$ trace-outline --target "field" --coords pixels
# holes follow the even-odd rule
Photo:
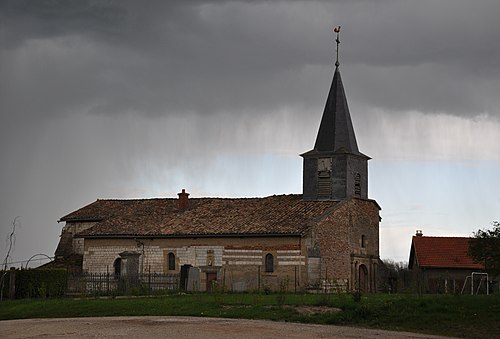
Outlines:
[[[342,325],[415,332],[472,338],[493,338],[500,337],[500,294],[487,296],[411,295],[388,295],[384,294],[364,295],[356,302],[351,294],[268,294],[252,293],[232,294],[213,293],[215,294],[177,294],[149,297],[50,299],[39,299],[6,301],[0,302],[0,319],[75,317],[102,316],[141,316],[145,315],[217,317],[255,319],[309,323]]]

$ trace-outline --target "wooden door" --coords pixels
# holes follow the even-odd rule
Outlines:
[[[368,271],[365,265],[360,265],[359,268],[359,288],[360,292],[368,292]]]
[[[214,287],[216,282],[217,282],[217,273],[215,272],[207,272],[206,275],[206,291],[212,291],[213,287]]]

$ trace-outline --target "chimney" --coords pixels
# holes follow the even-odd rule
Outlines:
[[[416,230],[416,236],[421,237],[423,236],[422,230]]]
[[[189,203],[188,199],[189,193],[186,193],[184,188],[181,193],[178,193],[179,199],[179,209],[183,211],[187,210],[189,205]]]

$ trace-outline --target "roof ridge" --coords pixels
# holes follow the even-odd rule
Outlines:
[[[267,196],[259,197],[197,197],[189,198],[189,200],[211,199],[228,200],[238,200],[259,199],[263,199],[275,197],[294,196],[303,196],[299,193],[291,193],[289,194],[276,194]],[[116,198],[97,198],[96,202],[97,201],[140,201],[163,200],[178,200],[178,197],[155,197],[151,198],[126,198],[122,199]]]
[[[413,238],[460,238],[469,239],[473,239],[473,237],[461,236],[427,236],[423,235],[419,236],[413,235]]]

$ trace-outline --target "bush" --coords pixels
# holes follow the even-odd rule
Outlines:
[[[352,293],[353,299],[356,302],[360,302],[361,300],[362,293],[358,290],[356,290],[356,291]]]
[[[52,298],[64,296],[67,284],[67,271],[64,269],[22,269],[13,271],[16,273],[15,279],[16,291],[15,295],[16,299],[31,298]],[[4,296],[8,295],[11,270],[9,271],[5,277]]]

